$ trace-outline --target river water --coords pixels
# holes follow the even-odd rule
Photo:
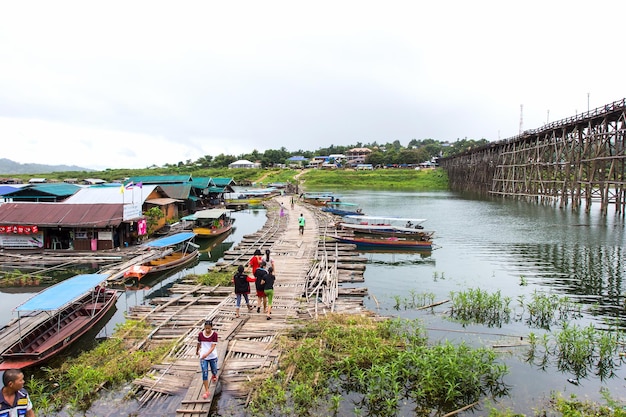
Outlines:
[[[626,239],[624,219],[609,212],[609,217],[602,217],[595,206],[591,213],[572,213],[571,208],[561,209],[551,206],[497,198],[480,198],[449,192],[430,192],[338,191],[346,202],[358,203],[366,215],[426,218],[423,229],[435,231],[435,249],[429,254],[399,254],[361,253],[368,258],[365,278],[370,295],[366,307],[385,315],[423,320],[432,342],[447,340],[462,341],[477,346],[511,345],[528,340],[529,333],[544,334],[545,330],[530,328],[522,321],[512,321],[495,328],[482,325],[462,325],[446,319],[450,304],[444,304],[427,312],[395,307],[399,300],[407,300],[411,294],[433,294],[435,301],[450,299],[450,293],[479,288],[490,293],[500,291],[503,296],[512,297],[514,308],[519,296],[528,299],[538,293],[568,297],[581,307],[583,316],[570,322],[584,327],[591,324],[600,329],[607,329],[616,326],[623,330],[626,326],[624,306],[624,278],[626,274],[626,256],[622,247]],[[624,375],[621,359],[617,359],[614,377],[603,381],[593,375],[579,381],[578,386],[567,381],[576,377],[560,370],[556,363],[548,363],[543,370],[524,361],[527,346],[500,348],[502,360],[511,368],[506,380],[511,387],[511,397],[502,400],[503,404],[518,412],[533,415],[532,407],[546,400],[553,391],[601,400],[600,388],[608,388],[613,398],[626,400]]]
[[[446,192],[338,191],[344,202],[358,203],[367,215],[425,218],[424,229],[435,231],[435,249],[428,253],[361,253],[368,259],[364,284],[354,284],[368,287],[370,296],[366,300],[366,307],[383,315],[423,320],[432,342],[451,340],[479,346],[509,345],[499,350],[502,359],[511,369],[505,380],[511,387],[509,398],[502,399],[502,405],[532,416],[532,407],[546,400],[553,391],[601,400],[600,388],[608,388],[613,398],[624,400],[625,375],[618,360],[614,378],[602,380],[591,375],[575,385],[567,381],[573,376],[549,363],[542,369],[525,361],[526,347],[510,347],[512,340],[527,340],[530,332],[541,334],[544,330],[529,327],[522,321],[513,320],[498,327],[482,325],[462,325],[447,319],[449,303],[424,311],[396,306],[400,300],[406,300],[409,294],[431,294],[435,302],[450,299],[450,293],[479,288],[489,292],[499,291],[515,300],[538,292],[569,297],[582,307],[583,316],[574,322],[582,326],[592,324],[603,330],[616,325],[623,330],[626,326],[624,307],[624,282],[626,259],[622,246],[626,239],[624,219],[609,212],[609,217],[601,217],[596,207],[588,214],[550,206],[511,200],[483,198]],[[198,264],[144,288],[125,291],[120,298],[114,316],[100,331],[100,335],[109,335],[130,307],[158,294],[187,273],[203,273],[220,257],[220,252],[238,243],[242,236],[258,230],[266,221],[263,209],[235,212],[235,231],[221,244],[202,256]],[[12,308],[30,296],[33,290],[20,292],[0,292],[0,320],[4,323],[10,319]]]

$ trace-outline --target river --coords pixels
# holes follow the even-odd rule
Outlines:
[[[423,229],[435,231],[435,249],[427,255],[363,253],[368,259],[364,282],[372,296],[366,302],[367,307],[384,315],[421,319],[425,323],[432,342],[447,340],[462,341],[478,346],[509,345],[516,340],[528,341],[528,333],[543,334],[545,330],[528,327],[525,322],[512,320],[497,327],[482,325],[462,325],[446,319],[450,304],[444,304],[429,311],[395,308],[398,300],[406,300],[410,294],[431,293],[436,301],[450,299],[450,293],[479,288],[490,293],[498,291],[511,298],[514,308],[520,296],[527,300],[538,293],[568,297],[582,308],[582,317],[570,322],[584,327],[591,324],[602,330],[616,326],[623,331],[626,326],[624,307],[624,284],[626,257],[622,247],[626,239],[624,219],[611,213],[605,218],[598,213],[599,204],[589,213],[573,213],[571,209],[498,198],[480,198],[449,192],[429,192],[337,191],[345,202],[358,203],[366,215],[426,218]],[[517,412],[533,415],[532,407],[548,399],[552,390],[602,401],[600,387],[608,388],[613,398],[624,400],[624,373],[620,368],[622,360],[618,357],[614,377],[603,381],[592,375],[579,381],[578,386],[567,381],[575,376],[560,370],[556,363],[548,363],[543,370],[524,361],[527,346],[501,348],[502,359],[511,369],[506,381],[512,388],[510,397],[502,402]],[[560,330],[552,325],[551,331]]]
[[[431,253],[361,254],[368,258],[364,284],[369,290],[366,307],[383,315],[422,319],[432,343],[445,340],[462,341],[477,346],[492,346],[496,344],[510,344],[511,339],[527,341],[530,331],[541,335],[545,330],[528,327],[523,321],[513,320],[498,327],[482,325],[463,325],[446,319],[450,304],[443,304],[431,310],[421,311],[395,307],[399,300],[406,300],[409,294],[432,294],[435,301],[450,299],[450,293],[476,288],[491,292],[499,291],[515,301],[521,296],[529,298],[538,292],[570,297],[582,310],[582,317],[572,321],[582,326],[593,324],[601,330],[616,326],[623,330],[626,326],[623,292],[626,260],[622,247],[626,237],[624,219],[609,212],[609,217],[602,217],[595,206],[590,214],[572,212],[570,207],[561,209],[552,206],[495,198],[481,198],[449,192],[337,191],[345,202],[358,203],[367,215],[427,218],[423,228],[435,231],[435,248]],[[553,390],[602,401],[600,388],[608,388],[613,398],[624,400],[624,372],[617,366],[613,378],[603,380],[591,374],[576,385],[567,381],[573,376],[560,370],[556,364],[548,363],[543,369],[524,360],[527,346],[500,348],[502,360],[511,368],[505,380],[511,387],[509,398],[502,399],[502,405],[531,416],[534,405],[547,399]],[[212,258],[205,254],[197,265],[154,284],[151,288],[125,291],[119,299],[114,317],[100,330],[100,335],[108,335],[130,307],[143,302],[189,272],[204,273],[216,260],[220,252],[238,243],[242,236],[258,230],[265,221],[265,210],[247,210],[233,214],[236,219],[234,232],[221,246],[212,250]],[[9,321],[11,309],[33,293],[28,291],[18,293],[0,292],[0,320]]]

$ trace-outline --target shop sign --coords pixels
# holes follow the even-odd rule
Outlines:
[[[7,248],[43,248],[44,242],[43,232],[39,232],[37,233],[28,235],[22,234],[0,234],[0,247]]]
[[[35,234],[39,232],[38,225],[0,225],[0,234]]]

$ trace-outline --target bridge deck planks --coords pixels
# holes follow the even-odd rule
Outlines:
[[[266,234],[263,230],[247,237],[236,249],[229,251],[227,258],[236,260],[231,265],[245,264],[253,254],[255,243],[263,249],[270,246],[276,269],[275,294],[271,320],[267,320],[265,314],[256,312],[256,299],[253,284],[250,299],[255,308],[251,313],[242,305],[240,319],[235,318],[235,298],[231,287],[198,287],[195,283],[178,282],[171,289],[172,296],[153,299],[154,306],[134,306],[129,316],[146,320],[159,329],[152,336],[152,343],[179,339],[179,346],[168,362],[153,366],[149,374],[133,382],[143,390],[141,415],[153,415],[166,409],[175,412],[176,417],[208,416],[215,391],[227,393],[236,401],[244,402],[253,379],[267,375],[276,369],[280,353],[275,342],[279,336],[294,326],[295,318],[314,317],[321,313],[331,311],[331,307],[323,305],[309,306],[303,296],[307,288],[307,277],[324,272],[312,268],[315,258],[325,256],[326,245],[333,250],[326,258],[346,269],[337,270],[337,279],[349,282],[363,282],[364,260],[347,252],[335,251],[336,244],[320,244],[318,224],[319,209],[298,204],[294,210],[286,210],[287,216],[279,219],[277,209],[270,207],[265,228],[278,223],[278,230],[271,239],[263,240]],[[212,318],[218,335],[219,377],[217,384],[210,383],[208,400],[202,398],[203,391],[198,357],[195,354],[196,339],[203,320]],[[363,310],[363,297],[355,297],[353,293],[364,294],[363,289],[351,289],[336,300],[335,311],[359,312]],[[307,224],[304,235],[299,235],[297,219],[300,213],[304,214]],[[281,196],[270,202],[276,207],[282,200],[285,207],[289,206],[289,196]]]

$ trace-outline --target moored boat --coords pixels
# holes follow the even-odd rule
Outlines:
[[[355,234],[376,236],[381,237],[393,237],[410,239],[426,241],[430,241],[434,235],[434,231],[430,231],[424,230],[422,224],[427,219],[413,218],[406,218],[378,216],[346,216],[344,221],[337,223],[337,228],[351,231]]]
[[[191,241],[195,236],[194,232],[183,232],[149,242],[144,245],[149,248],[163,249],[163,252],[156,258],[132,266],[124,272],[124,278],[128,279],[131,278],[140,279],[147,275],[165,271],[189,264],[193,261],[198,259],[199,255],[199,246]]]
[[[194,223],[192,230],[195,235],[201,238],[210,238],[225,234],[231,231],[233,222],[232,218],[230,216],[230,210],[224,209],[208,209],[199,211],[187,217],[193,219]]]
[[[20,326],[20,316],[17,321],[12,324],[19,328],[10,337],[8,330],[6,338],[17,337],[1,354],[0,371],[12,368],[22,368],[36,365],[44,362],[68,347],[80,337],[96,325],[108,311],[114,307],[118,296],[118,291],[107,288],[103,285],[108,275],[104,274],[85,274],[72,277],[44,290],[15,308],[19,315],[24,314],[25,318],[37,314],[42,315],[43,319],[33,326]]]
[[[429,251],[432,250],[432,242],[428,241],[398,237],[356,237],[330,236],[335,240],[342,243],[355,244],[357,248],[368,249],[375,249],[388,250],[392,249],[413,250]]]
[[[324,207],[320,210],[327,212],[337,215],[342,216],[361,216],[364,214],[357,204],[353,203],[338,201],[326,201]]]
[[[331,192],[305,192],[300,195],[301,201],[317,206],[325,206],[327,202],[332,202],[339,201],[339,196],[338,196]]]
[[[240,203],[257,204],[261,204],[265,201],[275,196],[280,194],[280,190],[273,187],[258,189],[248,189],[237,191],[239,192],[228,193],[224,195],[225,201],[226,204],[231,203]]]

